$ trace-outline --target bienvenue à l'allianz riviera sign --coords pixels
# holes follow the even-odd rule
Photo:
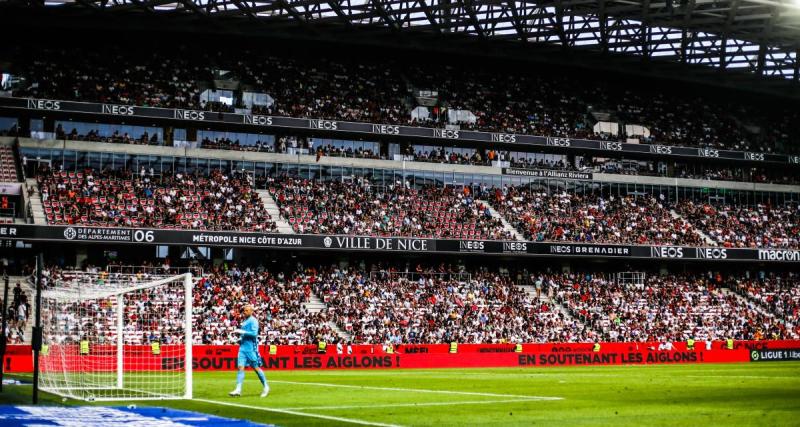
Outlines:
[[[783,262],[800,263],[800,250],[772,248],[741,248],[627,245],[583,243],[447,239],[435,238],[290,234],[247,232],[134,228],[7,224],[0,226],[0,240],[17,240],[31,242],[133,244],[234,247],[247,248],[341,251],[424,253],[472,253],[483,254],[576,257],[635,258],[670,260],[748,261]]]

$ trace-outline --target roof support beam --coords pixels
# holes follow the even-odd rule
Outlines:
[[[760,44],[757,59],[756,73],[759,75],[763,75],[765,66],[766,58],[766,45]]]
[[[644,0],[642,3],[642,19],[639,33],[641,44],[642,58],[646,63],[650,58],[650,45],[651,41],[649,20],[650,4],[650,0]]]
[[[442,32],[441,28],[436,20],[435,20],[432,9],[426,2],[425,0],[418,0],[419,3],[423,8],[424,13],[431,25],[431,27],[437,34],[441,34]]]
[[[600,48],[602,53],[608,53],[608,46],[609,32],[607,27],[608,21],[608,17],[606,13],[606,0],[599,0],[598,9],[598,14],[600,38],[599,42]]]
[[[688,47],[695,32],[689,30],[689,28],[693,11],[696,4],[696,0],[688,0],[688,3],[684,7],[684,12],[682,29],[681,50],[681,64],[687,64],[688,51]]]
[[[391,17],[383,6],[380,0],[370,0],[375,9],[386,24],[388,26],[395,31],[399,31],[401,27],[397,21]]]
[[[467,12],[474,27],[478,33],[482,38],[486,38],[486,33],[480,23],[477,17],[475,8],[472,0],[459,0],[463,9]]]
[[[516,2],[513,0],[506,0],[506,4],[510,10],[513,25],[517,32],[521,41],[527,41],[527,34],[524,27],[518,11]]]
[[[719,58],[720,70],[726,69],[728,64],[727,51],[728,40],[731,30],[740,2],[740,0],[731,0],[731,4],[728,13],[723,32],[722,31],[721,38],[720,54]]]
[[[344,12],[342,8],[339,0],[327,0],[327,3],[336,14],[342,22],[344,22],[345,26],[349,27],[353,26],[348,16]]]
[[[254,19],[256,18],[254,14],[250,9],[250,7],[239,0],[232,0],[235,5],[237,6],[238,10],[243,11],[250,19]]]
[[[183,4],[184,8],[190,10],[199,16],[206,18],[208,17],[206,12],[202,10],[191,0],[179,0],[181,4]]]
[[[289,4],[288,0],[277,0],[276,3],[280,5],[283,9],[299,23],[305,25],[307,20],[290,4]]]
[[[562,48],[566,49],[568,46],[568,41],[564,30],[563,23],[563,13],[564,9],[562,0],[556,0],[555,14],[556,16],[555,22],[551,17],[550,19],[551,23],[553,23],[559,38],[561,41]]]

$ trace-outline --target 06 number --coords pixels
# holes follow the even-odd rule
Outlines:
[[[134,241],[139,242],[153,242],[154,240],[154,232],[152,231],[136,230],[134,232]]]

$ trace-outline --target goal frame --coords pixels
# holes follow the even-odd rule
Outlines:
[[[179,280],[183,281],[184,297],[184,360],[185,390],[183,395],[167,395],[131,388],[126,389],[137,393],[153,395],[150,397],[138,396],[112,397],[100,396],[82,399],[98,401],[119,401],[170,400],[193,399],[193,379],[192,364],[193,350],[192,338],[193,334],[192,321],[193,308],[192,304],[193,276],[189,272],[147,282],[140,285],[100,292],[90,292],[74,295],[59,290],[42,290],[42,296],[52,299],[73,300],[84,300],[114,297],[118,298],[127,293],[154,288]],[[48,393],[68,398],[78,398],[74,394],[64,393],[63,390],[126,390],[124,378],[125,369],[124,360],[124,310],[125,304],[117,302],[115,310],[116,334],[116,387],[103,387],[93,386],[89,388],[77,387],[51,387],[40,384],[40,389]]]

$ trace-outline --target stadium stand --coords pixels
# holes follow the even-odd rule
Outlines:
[[[331,312],[340,328],[351,332],[355,342],[401,344],[462,342],[473,343],[575,341],[587,341],[588,336],[585,328],[567,318],[549,303],[532,299],[510,277],[484,271],[454,271],[444,267],[434,268],[418,267],[413,274],[402,273],[388,269],[365,271],[336,268],[321,272],[314,288],[331,307]]]
[[[0,182],[18,182],[19,180],[17,172],[17,165],[14,152],[12,146],[0,145]]]
[[[800,248],[800,206],[796,203],[789,203],[782,205],[759,204],[754,206],[699,203],[685,201],[676,205],[676,211],[695,226],[713,239],[718,245],[726,247],[759,247],[782,248]]]
[[[159,145],[159,141],[158,134],[154,133],[151,135],[146,131],[137,137],[130,135],[126,132],[115,131],[109,135],[104,135],[97,129],[91,130],[85,134],[79,134],[75,127],[68,133],[65,132],[62,125],[58,124],[55,130],[56,138],[59,139],[113,143],[138,144],[146,144]]]
[[[499,218],[492,217],[487,205],[479,201],[481,195],[472,195],[472,190],[466,187],[460,190],[450,187],[440,188],[428,186],[418,189],[411,188],[400,181],[385,187],[374,186],[365,178],[359,178],[354,182],[325,182],[287,177],[270,178],[266,184],[281,210],[281,215],[289,221],[298,233],[347,234],[391,236],[440,237],[478,239],[511,239]]]
[[[228,69],[249,87],[269,95],[274,102],[268,106],[256,106],[253,113],[396,124],[414,124],[442,127],[449,112],[468,111],[474,119],[457,121],[460,128],[562,137],[619,140],[636,137],[640,142],[767,152],[795,152],[798,145],[797,112],[773,107],[733,105],[726,101],[698,94],[672,93],[620,83],[598,82],[546,74],[534,75],[435,64],[403,66],[390,60],[374,62],[319,58],[306,59],[247,52],[230,57],[220,52],[194,51],[184,46],[178,56],[153,51],[144,56],[122,54],[115,48],[96,47],[77,58],[71,50],[54,48],[32,54],[21,47],[13,62],[13,73],[27,79],[29,85],[14,92],[14,96],[181,108],[215,111],[232,111],[245,106],[200,100],[201,88],[211,87],[214,70]],[[593,130],[595,112],[614,117],[624,130],[626,124],[645,127],[647,131],[615,135]],[[429,119],[411,118],[415,90],[437,92]]]
[[[676,162],[673,169],[657,169],[657,164],[651,160],[626,161],[614,158],[579,156],[571,162],[567,156],[550,154],[548,159],[540,153],[489,148],[452,148],[441,146],[409,145],[399,153],[409,162],[463,165],[488,166],[503,164],[516,168],[529,169],[590,172],[610,174],[654,176],[721,181],[745,181],[761,183],[790,184],[800,183],[800,178],[780,168],[771,168],[752,166],[745,168],[737,168],[716,164],[689,164]],[[189,147],[244,152],[279,153],[288,154],[305,153],[316,155],[318,159],[324,156],[384,160],[395,160],[394,154],[388,153],[381,154],[376,143],[365,143],[376,148],[361,147],[359,141],[342,140],[339,145],[323,142],[319,143],[313,138],[290,135],[268,135],[240,133],[231,133],[230,136],[211,138],[205,135],[196,142],[186,143]],[[116,130],[104,132],[99,129],[90,129],[79,132],[75,127],[66,134],[60,122],[56,128],[55,138],[73,141],[159,145],[167,144],[160,136],[158,128],[132,135],[119,125],[104,125]],[[185,143],[172,141],[178,145]],[[257,138],[246,142],[249,138]]]
[[[549,241],[655,244],[674,244],[697,245],[703,243],[700,236],[694,230],[693,225],[684,219],[673,217],[670,212],[668,203],[653,196],[627,197],[613,196],[603,197],[596,194],[583,195],[567,193],[552,194],[523,187],[496,190],[493,198],[497,210],[508,219],[528,240]]]
[[[733,290],[750,299],[766,309],[778,319],[782,319],[785,323],[787,329],[797,328],[800,320],[800,287],[797,274],[778,274],[772,273],[758,278],[734,277],[729,282]]]
[[[334,343],[338,341],[338,337],[329,324],[329,315],[325,310],[314,313],[309,310],[313,281],[309,283],[302,271],[286,277],[282,272],[275,274],[264,270],[258,271],[248,268],[240,269],[235,264],[227,268],[216,267],[198,283],[194,306],[196,327],[195,342],[207,344],[227,344],[233,332],[238,326],[235,319],[239,318],[238,313],[246,303],[253,304],[261,322],[266,342],[273,344],[302,344],[322,341]]]
[[[208,177],[194,176],[180,173],[173,175],[156,177],[143,169],[139,172],[116,170],[95,171],[90,169],[76,172],[57,171],[45,168],[38,174],[38,183],[47,220],[50,224],[75,224],[113,226],[144,226],[164,228],[265,231],[274,230],[276,226],[269,216],[262,202],[250,185],[247,176],[229,175],[214,170]]]
[[[738,248],[800,248],[800,207],[797,203],[741,205],[719,202],[712,204],[686,199],[670,201],[663,195],[616,195],[592,190],[588,192],[557,191],[531,186],[504,187],[411,185],[405,180],[378,186],[363,176],[336,180],[303,179],[284,175],[253,178],[237,172],[229,174],[215,169],[208,177],[180,173],[156,176],[142,168],[140,172],[85,169],[77,172],[55,171],[44,167],[37,178],[47,223],[217,230],[276,231],[277,226],[255,189],[264,187],[277,206],[281,216],[295,233],[425,237],[483,240],[517,240],[513,228],[524,238],[531,241],[706,246]]]
[[[734,294],[721,290],[725,283],[721,277],[709,278],[698,276],[650,276],[645,283],[638,285],[627,285],[616,282],[602,275],[581,274],[553,277],[546,283],[554,288],[556,300],[568,307],[572,314],[600,333],[603,340],[612,341],[684,341],[690,338],[698,340],[713,340],[731,337],[738,339],[752,339],[797,337],[800,330],[789,329],[774,317],[760,312],[753,303],[737,298]]]
[[[320,341],[377,344],[563,342],[621,341],[676,342],[688,340],[757,339],[799,338],[797,275],[774,275],[766,279],[744,280],[735,275],[651,275],[642,283],[620,283],[611,274],[593,273],[508,272],[443,264],[397,267],[359,262],[359,266],[327,265],[308,267],[298,265],[287,271],[230,264],[209,268],[196,285],[194,307],[195,343],[218,344],[236,342],[232,333],[238,326],[236,313],[246,304],[253,304],[263,326],[265,344],[314,344]],[[163,342],[179,342],[178,327],[165,320],[152,324],[152,331],[142,331],[140,344],[157,339]],[[114,317],[98,307],[89,312],[96,328],[106,327],[110,337]],[[49,267],[45,272],[46,281],[75,279],[76,271]],[[113,279],[118,273],[87,267],[98,282]],[[142,281],[170,273],[169,267],[136,275]],[[308,304],[315,294],[326,306],[313,313]],[[539,289],[540,296],[524,289],[533,286]],[[173,307],[164,307],[166,318]],[[136,316],[136,309],[126,315]]]

